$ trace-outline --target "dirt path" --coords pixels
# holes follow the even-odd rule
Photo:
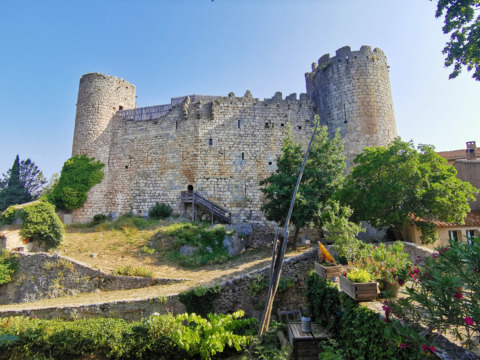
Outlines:
[[[250,251],[236,259],[225,264],[205,267],[198,269],[188,269],[180,268],[173,264],[164,264],[159,266],[171,277],[189,279],[185,282],[166,285],[148,287],[139,289],[80,294],[75,296],[69,296],[43,300],[27,303],[4,305],[0,305],[0,312],[7,311],[31,310],[38,309],[56,307],[66,307],[108,303],[120,301],[144,300],[165,296],[177,294],[190,288],[204,284],[209,286],[222,283],[227,280],[270,265],[271,257],[271,253],[267,251],[259,252]],[[298,255],[310,249],[306,248],[286,254],[286,258]],[[155,274],[165,277],[164,272],[156,268]],[[78,260],[86,261],[84,258]],[[73,257],[71,253],[67,255]]]

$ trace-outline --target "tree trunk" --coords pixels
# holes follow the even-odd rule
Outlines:
[[[296,227],[293,241],[293,248],[294,252],[296,250],[296,246],[297,242],[300,229]]]

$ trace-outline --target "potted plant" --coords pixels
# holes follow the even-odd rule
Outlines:
[[[366,270],[373,278],[377,280],[380,285],[381,290],[389,292],[389,295],[397,296],[400,288],[406,280],[404,275],[411,264],[408,254],[403,251],[403,243],[397,242],[389,246],[382,244],[377,246],[371,245],[366,246],[358,256],[350,263],[354,267]]]
[[[322,259],[321,258],[319,262],[315,262],[315,271],[319,277],[330,280],[335,281],[338,277],[340,273],[341,269],[341,265],[338,265],[334,263],[336,262],[326,260],[327,259]]]
[[[350,268],[339,276],[340,282],[340,289],[345,293],[357,301],[372,300],[376,299],[378,290],[377,282],[373,280],[371,276],[365,269]]]
[[[337,265],[335,261],[331,255],[319,241],[319,262],[315,262],[315,270],[317,274],[320,278],[331,280],[335,280],[339,275],[341,269],[341,265]]]

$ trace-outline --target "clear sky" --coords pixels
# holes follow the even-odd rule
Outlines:
[[[16,154],[22,159],[31,158],[47,176],[60,171],[63,163],[71,154],[76,101],[79,79],[85,73],[98,72],[123,78],[137,86],[138,107],[168,103],[170,98],[189,94],[226,95],[232,91],[241,97],[248,88],[256,98],[272,97],[277,90],[285,94],[305,92],[304,73],[311,69],[311,63],[326,53],[334,54],[336,49],[348,45],[355,51],[363,45],[382,48],[388,58],[398,134],[405,140],[435,145],[438,150],[464,149],[466,141],[474,140],[480,143],[480,83],[472,79],[466,71],[456,80],[448,80],[449,69],[444,68],[442,50],[447,39],[441,30],[443,20],[434,18],[436,1],[420,0],[391,1],[387,0],[211,0],[84,0],[78,1],[20,0],[0,2],[0,50],[0,132],[1,136],[0,173],[11,167]]]

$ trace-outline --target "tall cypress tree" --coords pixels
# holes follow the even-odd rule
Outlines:
[[[28,202],[32,199],[28,192],[26,190],[20,178],[20,162],[18,154],[10,171],[10,175],[7,186],[0,192],[0,211],[3,211],[11,205],[20,204]]]

